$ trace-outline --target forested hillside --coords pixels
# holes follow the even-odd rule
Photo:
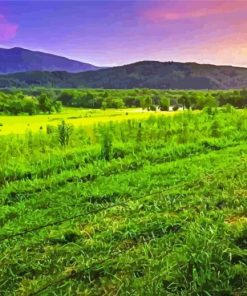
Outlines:
[[[21,87],[40,86],[64,88],[94,88],[117,89],[142,88],[169,89],[237,89],[247,87],[247,69],[238,67],[207,65],[192,63],[184,63],[168,62],[164,63],[148,61],[146,62],[140,62],[124,66],[80,73],[54,72],[27,72],[0,76],[0,87],[4,88],[9,87]]]

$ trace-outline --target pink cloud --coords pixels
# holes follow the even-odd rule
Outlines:
[[[167,5],[163,3],[155,8],[147,10],[143,12],[143,16],[150,20],[155,21],[172,21],[188,19],[193,19],[211,16],[216,15],[222,15],[227,13],[231,13],[247,9],[247,2],[243,1],[219,1],[215,2],[209,1],[200,1],[202,2],[188,1],[185,2],[181,1],[174,1],[172,7]]]
[[[5,17],[4,15],[0,15],[0,41],[6,41],[15,37],[18,27],[17,25],[9,22],[8,21]]]

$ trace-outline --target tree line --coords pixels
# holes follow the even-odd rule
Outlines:
[[[243,108],[247,107],[247,90],[221,91],[174,91],[143,89],[138,89],[134,90],[64,90],[57,94],[57,98],[66,106],[70,106],[88,108],[100,108],[104,109],[109,108],[130,108],[135,107],[150,110],[155,110],[159,109],[162,111],[167,111],[171,109],[176,110],[179,108],[197,110],[201,110],[206,107],[220,107],[228,104],[238,108]]]
[[[49,113],[61,111],[62,106],[87,108],[96,109],[105,109],[112,108],[116,109],[127,108],[140,108],[153,111],[158,110],[164,111],[181,109],[201,110],[207,107],[220,107],[226,105],[230,105],[236,108],[247,108],[247,90],[211,91],[205,91],[157,90],[147,89],[119,90],[87,89],[89,90],[67,89],[62,90],[58,89],[33,89],[18,91],[12,90],[0,92],[0,113],[4,113],[17,115],[21,113],[25,113],[32,115],[42,113]]]
[[[24,113],[31,115],[39,114],[41,113],[45,113],[60,112],[62,108],[62,104],[60,101],[52,99],[47,93],[41,93],[37,96],[25,95],[23,92],[11,93],[0,92],[0,113],[5,114],[9,114],[16,115]]]

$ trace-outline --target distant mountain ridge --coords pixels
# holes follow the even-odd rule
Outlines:
[[[205,64],[168,62],[146,61],[139,62],[122,66],[78,73],[72,73],[56,71],[57,72],[30,72],[5,75],[0,75],[0,87],[23,87],[38,86],[62,88],[105,88],[114,89],[143,88],[166,89],[234,89],[247,88],[247,68],[228,66],[220,66]]]
[[[33,51],[23,48],[15,47],[10,49],[6,49],[0,48],[0,73],[3,74],[22,72],[35,71],[65,71],[73,73],[79,72],[97,70],[101,68],[90,64],[77,61],[73,60],[63,57],[52,54],[37,51]]]

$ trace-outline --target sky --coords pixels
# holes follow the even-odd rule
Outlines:
[[[210,0],[206,1],[200,0],[189,1],[185,0],[170,0],[156,1],[150,0],[140,1],[121,1],[117,0],[107,1],[100,0],[82,1],[60,1],[56,0],[52,1],[16,1],[6,0],[0,2],[0,46],[5,48],[20,47],[52,53],[100,66],[110,66],[121,65],[143,60],[151,60],[208,63],[223,65],[234,65],[247,67],[247,0]]]

